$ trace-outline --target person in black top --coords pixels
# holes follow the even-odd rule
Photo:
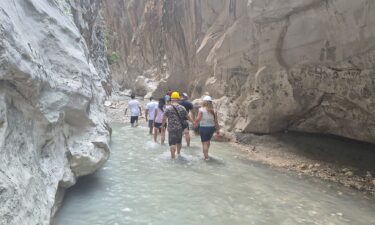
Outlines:
[[[193,108],[193,104],[190,102],[188,100],[189,97],[188,97],[187,93],[182,93],[182,100],[178,103],[185,108],[188,114],[190,113],[190,112]],[[184,130],[184,135],[186,140],[187,146],[188,148],[190,145],[190,139],[191,139],[190,135],[190,131],[189,126],[185,129]],[[187,118],[186,119],[187,121]]]

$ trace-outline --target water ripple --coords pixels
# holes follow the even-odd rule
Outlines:
[[[84,177],[66,195],[65,203],[57,218],[58,225],[98,225],[153,224],[157,225],[196,224],[218,225],[225,224],[328,224],[375,224],[375,199],[365,199],[361,193],[315,179],[301,178],[288,174],[284,174],[245,159],[229,145],[222,143],[213,143],[210,152],[212,158],[208,161],[202,160],[201,146],[197,138],[193,139],[192,147],[183,149],[181,155],[175,160],[171,160],[168,146],[152,142],[146,127],[132,128],[115,124],[113,128],[112,153],[111,158],[103,168],[94,175]]]

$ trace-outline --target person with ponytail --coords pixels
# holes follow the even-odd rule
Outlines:
[[[214,110],[213,107],[212,98],[209,96],[204,96],[202,100],[203,100],[203,105],[199,110],[197,117],[195,121],[195,127],[198,127],[198,123],[199,125],[199,131],[201,139],[204,158],[205,160],[209,160],[208,153],[210,146],[210,142],[215,132],[215,130],[218,134],[219,130],[217,115]]]

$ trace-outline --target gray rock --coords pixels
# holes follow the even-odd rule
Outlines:
[[[342,171],[344,173],[349,172],[347,171],[351,171],[347,168],[343,168]]]
[[[105,57],[105,53],[100,54],[99,48],[94,48],[101,39],[97,36],[97,30],[91,29],[87,23],[84,27],[96,33],[82,36],[76,22],[86,23],[83,19],[72,20],[83,11],[70,12],[71,7],[63,1],[37,0],[15,0],[11,2],[0,1],[0,157],[2,162],[0,166],[0,224],[13,225],[45,225],[50,224],[61,200],[65,189],[75,184],[78,177],[94,172],[106,161],[109,155],[109,129],[104,112],[103,103],[106,96],[105,87],[108,77]],[[88,36],[94,40],[88,43]]]
[[[372,174],[368,171],[366,171],[366,176],[365,176],[367,180],[371,181],[372,179]]]
[[[308,167],[306,164],[302,164],[298,167],[302,170],[306,170]]]
[[[353,176],[353,172],[351,171],[347,171],[346,173],[345,171],[345,176],[352,177]]]

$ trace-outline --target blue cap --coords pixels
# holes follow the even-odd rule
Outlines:
[[[167,102],[171,101],[171,97],[169,95],[165,95],[164,100],[165,98],[166,103]]]

